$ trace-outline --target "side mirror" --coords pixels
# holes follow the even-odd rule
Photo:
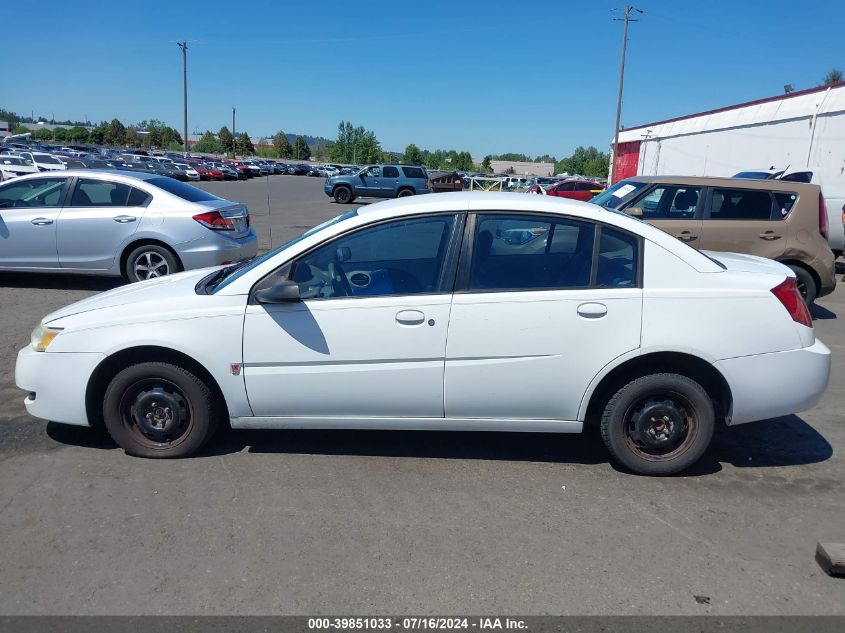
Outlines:
[[[642,219],[643,215],[642,208],[634,206],[634,207],[625,208],[624,212],[634,218]]]
[[[261,304],[275,304],[297,302],[301,301],[301,297],[299,291],[299,285],[295,281],[289,280],[281,280],[267,288],[261,289],[256,291],[254,296],[256,301]]]

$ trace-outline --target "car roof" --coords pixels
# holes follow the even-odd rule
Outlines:
[[[737,188],[771,190],[798,191],[802,188],[811,188],[820,191],[820,187],[814,184],[789,181],[784,181],[777,179],[750,179],[727,177],[660,176],[633,176],[625,180],[635,182],[711,186]]]
[[[70,177],[74,176],[87,178],[92,177],[117,178],[121,179],[140,180],[144,181],[161,177],[160,175],[133,171],[129,170],[83,169],[70,169],[51,172],[41,172],[34,174],[19,177],[17,180],[29,179],[41,177]]]

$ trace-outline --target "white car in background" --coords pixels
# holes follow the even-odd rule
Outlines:
[[[579,432],[588,424],[597,424],[613,458],[632,471],[649,475],[680,472],[695,463],[708,447],[718,421],[731,425],[791,414],[812,407],[827,389],[831,352],[816,336],[791,270],[776,262],[746,255],[700,253],[662,231],[630,217],[583,202],[503,193],[449,193],[392,200],[350,211],[245,264],[189,272],[111,290],[46,315],[17,359],[16,384],[27,393],[25,405],[31,415],[61,423],[104,427],[127,453],[147,457],[181,457],[197,452],[221,423],[237,428],[324,428]],[[537,236],[527,241],[502,239],[520,226]]]
[[[38,171],[56,171],[65,170],[66,168],[65,164],[56,156],[51,154],[35,152],[20,152],[18,155],[32,161]]]
[[[0,154],[0,182],[8,180],[16,177],[39,172],[38,168],[28,159],[18,155]]]

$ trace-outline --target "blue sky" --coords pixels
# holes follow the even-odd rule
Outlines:
[[[500,2],[343,0],[161,2],[40,0],[14,28],[3,29],[4,69],[0,90],[0,106],[21,113],[97,121],[115,116],[128,123],[156,117],[182,130],[181,53],[175,41],[189,40],[189,131],[231,126],[231,106],[238,107],[238,130],[257,136],[283,131],[334,137],[340,119],[374,130],[385,149],[400,151],[411,141],[423,148],[470,150],[474,156],[507,152],[564,156],[579,144],[608,148],[613,133],[622,23],[611,21],[619,1]],[[845,68],[845,12],[840,1],[714,0],[704,3],[662,0],[644,0],[636,5],[645,11],[630,28],[622,124],[629,126],[778,94],[787,82],[799,89],[816,86],[830,68]]]

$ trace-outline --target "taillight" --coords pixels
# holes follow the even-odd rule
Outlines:
[[[212,230],[233,231],[235,230],[235,226],[231,219],[224,217],[218,211],[213,211],[195,215],[192,218],[202,225]]]
[[[428,179],[426,179],[424,180],[424,184],[423,188],[425,189],[428,189],[429,187],[429,183]]]
[[[806,304],[797,287],[796,280],[794,277],[788,277],[781,283],[770,290],[786,309],[792,319],[796,322],[812,328],[812,320]]]
[[[822,194],[820,192],[819,197],[819,230],[822,236],[826,238],[828,237],[828,222],[827,218],[826,205]]]

